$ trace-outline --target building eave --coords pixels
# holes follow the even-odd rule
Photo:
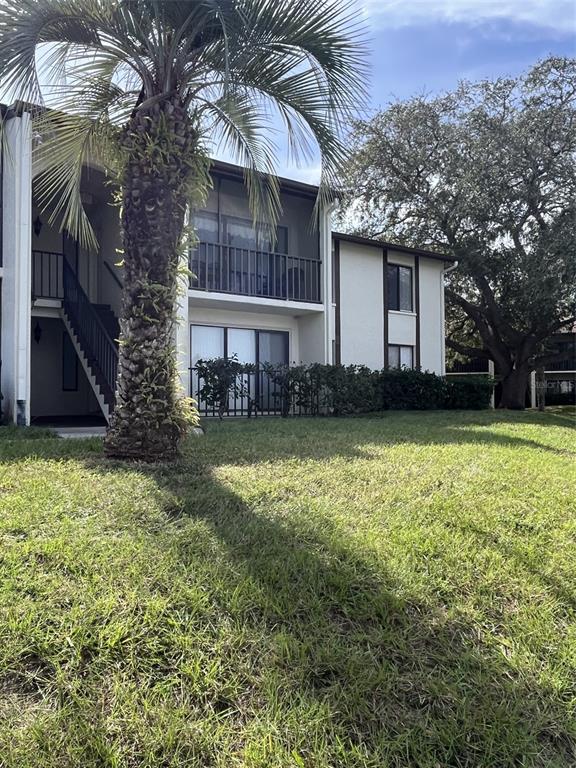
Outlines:
[[[281,191],[291,193],[303,197],[315,200],[318,194],[318,187],[314,185],[308,184],[295,180],[277,176]],[[210,169],[211,173],[222,178],[227,178],[236,181],[244,182],[245,173],[246,169],[241,166],[219,160],[212,159]]]
[[[412,254],[445,262],[453,263],[457,261],[455,258],[446,254],[408,246],[401,244],[355,235],[344,233],[333,232],[332,235],[333,240],[341,241],[398,251],[403,253]]]

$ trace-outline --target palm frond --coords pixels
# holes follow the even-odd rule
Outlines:
[[[103,168],[113,175],[119,172],[118,134],[119,128],[129,116],[134,97],[117,86],[107,76],[94,81],[81,81],[68,87],[66,95],[62,95],[61,102],[65,108],[61,111],[46,110],[35,116],[34,130],[42,139],[35,152],[35,164],[40,169],[35,183],[39,202],[43,209],[50,212],[50,221],[54,223],[61,215],[63,228],[74,234],[86,248],[96,247],[96,238],[89,220],[83,208],[80,191],[83,166],[96,165]],[[75,106],[77,101],[83,106],[79,114]]]
[[[321,155],[322,175],[318,206],[328,199],[347,155],[343,138],[349,117],[362,109],[365,97],[366,69],[362,27],[357,23],[357,4],[352,0],[5,0],[0,8],[0,84],[13,98],[42,105],[47,94],[59,110],[48,120],[46,111],[38,111],[38,128],[47,133],[38,153],[45,163],[39,185],[45,200],[56,206],[73,232],[94,240],[78,199],[82,164],[95,155],[110,156],[114,132],[129,120],[134,111],[177,94],[189,111],[191,125],[199,122],[212,128],[204,143],[225,142],[246,167],[246,182],[254,217],[273,221],[280,211],[278,185],[273,176],[278,152],[271,135],[271,125],[278,122],[287,136],[289,158],[298,163],[309,161],[317,150]],[[47,89],[40,82],[37,54],[40,47],[50,45],[41,63],[52,79]]]
[[[213,101],[207,101],[201,111],[205,118],[213,119],[208,128],[214,138],[228,148],[245,168],[245,181],[248,193],[250,208],[253,214],[254,222],[259,221],[272,226],[277,220],[281,209],[278,182],[274,172],[276,164],[276,148],[270,138],[263,133],[261,114],[247,93],[238,90],[237,92],[228,91],[225,96]]]

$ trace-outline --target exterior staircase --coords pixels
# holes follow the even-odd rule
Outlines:
[[[103,304],[91,304],[95,310],[111,340],[115,343],[116,347],[118,346],[118,341],[120,330],[118,319],[109,305]]]
[[[109,421],[114,405],[118,358],[117,340],[119,335],[118,321],[109,305],[99,305],[91,303],[81,286],[76,275],[64,258],[63,271],[63,295],[61,312],[63,321],[104,416]]]

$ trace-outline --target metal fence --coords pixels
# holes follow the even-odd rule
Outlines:
[[[215,417],[256,417],[260,415],[276,416],[287,415],[301,416],[318,414],[324,411],[321,392],[315,389],[311,377],[304,376],[301,393],[293,390],[289,396],[282,386],[282,368],[275,369],[268,366],[250,365],[237,373],[228,385],[224,384],[221,390],[223,394],[219,396],[214,393],[213,381],[207,382],[203,376],[202,369],[197,367],[190,368],[190,392],[197,404],[198,411],[202,416]]]
[[[195,367],[190,369],[191,396],[196,400],[198,409],[201,415],[219,417],[225,416],[240,417],[251,417],[259,414],[282,415],[282,397],[279,387],[273,382],[270,371],[265,371],[260,367],[253,366],[253,369],[247,369],[236,374],[233,381],[224,389],[225,394],[219,397],[209,390],[209,384],[202,375],[202,370]]]

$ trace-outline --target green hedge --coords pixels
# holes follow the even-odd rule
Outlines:
[[[464,378],[446,378],[445,383],[445,397],[443,407],[448,409],[471,410],[476,410],[489,407],[491,398],[493,391],[494,381],[486,376],[479,376],[477,377],[468,375]]]
[[[494,382],[486,377],[468,377],[459,379],[443,378],[432,373],[408,369],[373,371],[364,366],[313,365],[281,366],[263,365],[263,369],[273,386],[275,405],[282,415],[342,415],[378,412],[388,410],[477,409],[489,407]],[[257,371],[253,365],[240,365],[237,360],[225,360],[221,358],[213,361],[200,361],[196,370],[201,376],[200,398],[221,416],[227,411],[230,395],[245,395],[248,375]]]
[[[494,383],[486,377],[468,377],[464,379],[454,379],[441,377],[432,373],[406,369],[374,371],[362,366],[312,365],[285,369],[283,377],[288,380],[284,385],[284,390],[291,393],[290,381],[294,379],[299,382],[308,378],[310,383],[305,387],[297,387],[290,404],[306,411],[328,412],[334,415],[376,412],[386,410],[479,409],[489,408]]]

